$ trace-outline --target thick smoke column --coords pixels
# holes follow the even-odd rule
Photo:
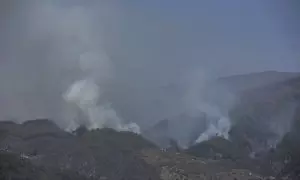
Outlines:
[[[110,69],[108,57],[95,53],[88,52],[81,55],[80,58],[80,62],[82,71],[88,75],[83,80],[79,80],[72,84],[68,90],[64,95],[64,98],[67,102],[76,104],[88,117],[88,119],[79,119],[79,122],[71,121],[70,126],[66,129],[73,129],[77,127],[82,124],[86,126],[90,129],[101,128],[106,127],[113,128],[117,130],[134,131],[132,132],[139,133],[140,131],[138,125],[134,123],[131,123],[127,125],[123,125],[121,120],[118,116],[115,110],[111,108],[110,104],[102,104],[98,105],[98,101],[101,97],[103,91],[97,83],[96,81],[97,79],[93,74],[97,71],[101,72],[105,71],[109,73]],[[99,78],[100,83],[105,80],[106,75],[109,77],[108,74],[102,74]]]
[[[62,127],[68,130],[73,130],[80,125],[84,125],[90,129],[109,127],[121,131],[131,131],[139,133],[139,127],[136,123],[123,124],[121,118],[117,115],[116,111],[112,108],[109,100],[105,98],[104,94],[107,90],[114,77],[114,70],[113,63],[104,48],[104,39],[99,27],[104,24],[93,16],[89,9],[84,6],[79,6],[73,5],[65,7],[57,6],[51,3],[37,3],[32,8],[29,24],[30,31],[33,39],[41,38],[41,41],[53,45],[47,49],[52,51],[48,55],[49,61],[61,61],[54,65],[67,75],[62,87],[55,85],[61,88],[65,88],[64,92],[60,95],[67,103],[61,103],[66,105],[63,114],[67,115],[63,119]],[[77,117],[81,113],[86,117]],[[98,22],[96,26],[94,22]]]
[[[160,8],[162,3],[155,1],[132,2],[114,1],[51,0],[47,1],[29,0],[22,2],[15,0],[1,0],[0,33],[0,57],[1,61],[0,70],[1,89],[0,118],[4,120],[15,119],[18,123],[29,119],[44,118],[53,119],[60,127],[72,129],[79,125],[85,125],[90,128],[103,127],[112,127],[119,130],[137,127],[133,124],[124,125],[129,122],[136,122],[145,130],[164,118],[169,119],[185,113],[195,117],[204,112],[209,116],[206,134],[214,134],[222,132],[224,122],[228,122],[227,110],[232,106],[221,88],[209,88],[208,92],[217,91],[209,96],[214,101],[208,101],[205,90],[208,83],[218,77],[267,70],[289,71],[298,69],[297,55],[290,51],[285,43],[286,39],[276,28],[277,22],[272,23],[259,3],[250,2],[246,3],[220,3],[197,1],[193,3],[179,2],[166,3],[165,6],[171,8]],[[177,135],[188,132],[179,125]],[[196,72],[185,79],[180,79],[190,72]],[[203,68],[195,71],[191,68]],[[241,11],[246,15],[240,16]]]
[[[109,102],[102,102],[105,101],[102,96],[105,91],[106,90],[100,86],[105,85],[112,77],[113,68],[109,58],[106,54],[99,49],[94,52],[89,50],[89,47],[98,47],[90,42],[93,42],[92,37],[89,37],[88,34],[72,34],[80,41],[78,42],[81,48],[82,47],[81,51],[88,50],[88,51],[81,54],[78,57],[80,69],[84,75],[83,79],[78,80],[74,82],[63,96],[67,102],[76,104],[87,116],[87,119],[79,119],[79,122],[70,121],[72,122],[67,129],[73,129],[77,127],[82,124],[86,126],[90,129],[109,127],[118,130],[129,130],[138,133],[140,132],[138,124],[132,123],[128,125],[123,125],[121,118],[117,114],[115,110],[111,107]]]

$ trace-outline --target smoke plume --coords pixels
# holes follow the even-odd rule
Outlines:
[[[77,119],[80,121],[75,123],[72,119],[67,128],[73,130],[80,125],[84,125],[91,129],[107,127],[116,129],[117,130],[130,130],[139,133],[139,128],[137,124],[123,125],[121,118],[117,114],[115,110],[111,107],[110,102],[107,102],[103,97],[103,93],[106,91],[105,86],[110,81],[113,76],[113,65],[109,58],[105,53],[99,42],[94,40],[93,32],[90,29],[92,28],[91,24],[84,24],[89,20],[88,18],[76,19],[75,24],[69,20],[77,18],[78,13],[76,9],[65,10],[67,19],[62,23],[68,28],[82,28],[80,29],[63,29],[59,32],[62,33],[62,38],[66,38],[66,41],[67,49],[62,49],[61,53],[67,57],[69,52],[73,52],[73,56],[75,63],[79,65],[82,75],[81,79],[75,81],[67,90],[63,96],[68,103],[72,103],[79,107],[81,111],[83,111],[87,117],[87,119]],[[79,17],[85,17],[84,14],[80,14],[79,10]],[[74,10],[76,13],[72,14]]]
[[[184,101],[186,112],[188,112],[190,116],[198,116],[204,113],[205,115],[205,122],[206,126],[204,131],[200,133],[199,137],[196,139],[195,143],[199,143],[203,141],[208,140],[216,136],[221,136],[228,139],[228,133],[231,126],[231,122],[228,116],[228,112],[234,104],[235,100],[235,96],[229,91],[222,87],[215,84],[216,79],[206,70],[200,69],[196,69],[187,76],[188,81],[184,97]]]
[[[212,81],[221,76],[269,70],[286,71],[299,71],[298,51],[292,52],[287,45],[289,40],[279,30],[280,23],[271,18],[272,14],[268,14],[261,4],[252,2],[240,3],[197,1],[190,3],[175,1],[161,5],[160,1],[127,2],[118,0],[112,1],[50,0],[46,1],[30,0],[22,2],[15,0],[2,0],[0,16],[0,58],[1,62],[0,71],[0,119],[20,122],[31,119],[42,118],[53,119],[60,127],[71,130],[82,124],[90,128],[110,127],[119,130],[138,131],[140,126],[142,130],[149,128],[159,121],[185,113],[194,117],[204,112],[208,117],[206,127],[201,129],[198,140],[207,139],[216,134],[221,134],[226,137],[230,121],[227,113],[236,99],[224,88],[213,85]],[[188,132],[179,126],[177,134],[183,134]],[[171,8],[159,8],[166,6]]]

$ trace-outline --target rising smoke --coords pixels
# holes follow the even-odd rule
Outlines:
[[[183,71],[174,76],[174,72],[170,71],[171,75],[152,81],[145,82],[149,75],[141,73],[142,80],[130,76],[135,72],[127,72],[128,67],[121,67],[125,64],[115,59],[118,48],[112,50],[108,45],[111,38],[107,38],[106,27],[110,21],[115,22],[119,12],[114,12],[117,8],[111,3],[103,3],[97,4],[97,9],[93,9],[89,6],[81,5],[70,5],[64,6],[54,1],[44,2],[32,1],[24,9],[25,24],[26,30],[23,36],[24,42],[35,45],[28,49],[21,49],[20,57],[33,60],[27,60],[28,68],[37,67],[33,76],[41,78],[31,81],[27,80],[29,86],[38,84],[43,87],[34,87],[36,92],[33,99],[29,100],[31,109],[19,114],[15,119],[33,119],[40,117],[55,119],[60,126],[70,131],[82,124],[90,128],[99,128],[108,127],[120,130],[140,131],[137,124],[131,122],[131,118],[121,118],[131,110],[136,114],[143,114],[133,119],[139,124],[152,124],[161,119],[177,115],[182,112],[195,115],[205,110],[198,109],[199,104],[204,102],[199,96],[209,80],[208,74],[201,69],[187,69],[187,73]],[[131,65],[139,66],[139,62],[121,58],[119,58]],[[175,86],[165,89],[166,85],[175,82]],[[78,111],[82,111],[85,117],[78,117]],[[150,74],[150,79],[155,79],[156,74]],[[98,10],[103,13],[97,14],[94,10]],[[157,68],[148,66],[149,70]],[[106,9],[113,10],[108,14]],[[32,91],[32,86],[27,91]],[[19,102],[23,97],[18,97]],[[47,102],[47,107],[42,103]],[[43,96],[39,98],[36,94]],[[125,79],[119,76],[124,75]],[[206,112],[214,114],[216,112]]]
[[[19,122],[29,119],[42,118],[50,118],[55,120],[63,128],[69,130],[73,130],[80,125],[84,125],[91,129],[107,127],[122,131],[126,130],[138,133],[140,132],[138,124],[132,123],[125,123],[111,105],[111,103],[104,95],[107,91],[114,77],[114,65],[104,48],[104,36],[101,31],[101,27],[108,18],[96,19],[95,13],[85,6],[76,3],[64,2],[70,5],[65,6],[61,2],[51,1],[44,2],[38,1],[28,1],[22,8],[17,2],[7,3],[8,4],[22,10],[21,13],[11,14],[12,17],[16,18],[16,23],[20,23],[20,16],[24,17],[23,30],[21,36],[21,43],[27,43],[28,47],[15,48],[12,50],[18,50],[17,57],[10,57],[10,54],[7,55],[7,65],[12,67],[17,68],[14,63],[25,64],[23,67],[24,75],[24,83],[15,82],[14,84],[24,91],[27,98],[18,93],[14,93],[15,97],[7,100],[10,102],[16,101],[14,110],[18,113],[6,112],[9,116],[16,116],[12,118]],[[16,103],[23,105],[25,101],[31,109],[20,108]],[[102,8],[106,11],[111,7],[105,3],[100,3]],[[85,117],[76,117],[81,113],[77,111],[82,111]],[[23,63],[17,59],[24,59]],[[32,70],[32,74],[27,72]],[[10,41],[14,42],[13,37]],[[18,81],[19,77],[15,76]]]
[[[54,119],[58,125],[65,129],[70,130],[82,125],[92,128],[110,127],[119,130],[127,130],[138,132],[142,129],[146,129],[163,119],[185,113],[191,116],[197,116],[204,112],[208,116],[205,130],[200,133],[196,142],[200,142],[216,135],[227,137],[231,124],[227,113],[234,103],[235,97],[225,89],[210,85],[219,76],[245,72],[262,71],[266,69],[290,70],[296,67],[293,63],[283,63],[282,58],[295,60],[283,44],[282,36],[275,32],[268,19],[257,5],[252,4],[248,5],[236,4],[236,10],[228,7],[228,3],[221,4],[205,3],[194,5],[199,9],[191,9],[187,12],[179,10],[177,14],[165,9],[162,13],[150,12],[151,7],[140,5],[130,7],[119,1],[102,1],[56,0],[42,1],[30,0],[22,2],[13,0],[1,0],[1,42],[0,54],[1,61],[0,72],[1,88],[0,115],[1,119],[13,119],[19,122],[30,119],[43,118]],[[178,134],[186,133],[185,129],[178,128]],[[239,16],[240,9],[249,16]],[[257,11],[262,16],[251,16]],[[81,112],[84,116],[78,116]]]
[[[157,79],[155,74],[140,74],[143,79],[130,76],[135,72],[127,72],[128,65],[155,70],[161,68],[160,72],[164,72],[164,67],[155,60],[153,66],[149,65],[142,60],[143,64],[137,61],[119,58],[127,62],[127,65],[118,60],[113,59],[118,55],[118,46],[112,50],[107,44],[115,44],[110,42],[112,38],[107,38],[106,26],[111,22],[117,22],[116,17],[120,17],[118,9],[113,3],[100,2],[95,10],[89,6],[71,3],[65,6],[55,1],[50,1],[42,3],[37,1],[30,1],[24,9],[25,25],[26,29],[23,41],[36,46],[28,49],[21,49],[21,56],[25,59],[33,58],[32,62],[25,62],[40,69],[32,76],[41,76],[41,78],[29,84],[39,84],[45,88],[35,87],[38,95],[46,97],[35,97],[31,99],[31,109],[19,114],[15,119],[33,119],[39,117],[45,117],[55,119],[60,126],[68,130],[72,130],[81,125],[86,125],[89,129],[108,127],[118,130],[125,130],[140,132],[139,126],[135,123],[131,123],[131,119],[123,119],[122,115],[134,110],[134,114],[143,114],[133,119],[143,125],[152,124],[161,119],[179,115],[181,113],[186,113],[193,117],[205,112],[213,121],[208,120],[206,130],[197,141],[204,136],[208,139],[218,133],[222,133],[226,137],[227,130],[218,124],[224,124],[223,119],[227,119],[220,111],[219,106],[209,104],[203,99],[206,86],[213,78],[206,70],[198,68],[181,67],[186,71],[182,71],[179,67],[172,69]],[[78,117],[79,111],[85,115]],[[124,75],[125,79],[116,76]],[[49,104],[45,108],[44,101]],[[95,14],[96,10],[103,13]],[[42,52],[37,52],[40,47]],[[32,91],[31,86],[27,91]],[[150,81],[144,82],[150,77]],[[122,105],[123,101],[128,104]],[[109,14],[107,9],[111,10]]]
[[[220,136],[228,139],[229,135],[228,135],[231,125],[231,123],[228,116],[228,112],[233,105],[234,105],[235,99],[232,93],[223,89],[219,86],[215,86],[213,83],[215,80],[211,74],[203,69],[196,69],[187,76],[187,81],[186,90],[184,96],[185,111],[191,116],[198,116],[204,113],[205,115],[205,127],[204,131],[200,133],[199,137],[196,139],[194,143],[199,143],[210,139],[216,136]],[[186,147],[186,144],[182,145]]]
[[[73,130],[80,125],[84,125],[91,129],[107,127],[116,129],[117,130],[129,130],[138,133],[140,132],[139,127],[134,122],[127,125],[123,124],[122,120],[117,114],[108,101],[104,100],[103,95],[107,89],[105,89],[107,82],[111,81],[113,77],[113,65],[111,61],[101,45],[101,39],[96,39],[93,30],[93,25],[88,14],[85,9],[79,7],[63,8],[60,16],[57,16],[56,12],[51,12],[51,8],[48,15],[50,21],[51,20],[56,18],[51,16],[59,17],[61,19],[55,21],[58,25],[59,30],[55,31],[60,39],[63,46],[60,52],[62,56],[73,61],[72,63],[78,65],[79,73],[82,74],[80,78],[70,85],[66,91],[62,96],[66,102],[77,106],[88,117],[85,119],[78,119],[75,121],[72,119],[68,120],[69,123],[66,128],[68,130]]]
[[[100,87],[96,82],[97,78],[93,75],[94,71],[105,71],[110,72],[107,58],[98,54],[85,53],[87,54],[80,56],[81,67],[83,71],[86,71],[87,76],[83,80],[79,80],[72,84],[64,95],[64,99],[69,103],[73,103],[77,106],[87,115],[88,119],[79,119],[79,122],[70,121],[71,123],[67,130],[73,130],[80,125],[85,125],[88,129],[105,128],[103,127],[111,128],[122,131],[131,131],[136,133],[140,133],[140,129],[138,125],[134,123],[123,125],[122,120],[118,116],[115,110],[108,104],[101,104],[101,96],[103,91]],[[107,80],[102,78],[104,77],[101,76],[102,80]],[[97,66],[98,62],[101,65]]]

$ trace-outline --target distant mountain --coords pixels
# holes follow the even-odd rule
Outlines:
[[[181,114],[179,115],[169,119],[167,119],[160,121],[152,127],[145,131],[143,134],[146,138],[156,143],[158,146],[163,147],[168,147],[170,142],[170,140],[176,140],[178,144],[182,147],[187,147],[193,144],[195,141],[199,136],[205,129],[206,125],[206,120],[205,114],[203,114],[199,116],[194,117],[187,114]]]
[[[234,125],[232,129],[231,134],[237,131],[235,127],[239,126],[238,131],[249,132],[253,133],[257,137],[268,137],[267,139],[274,142],[264,142],[268,147],[271,143],[275,143],[287,132],[288,124],[281,119],[286,118],[292,119],[291,115],[297,105],[296,99],[299,94],[298,80],[300,76],[300,73],[294,73],[270,71],[255,73],[241,75],[237,75],[221,78],[210,84],[202,91],[202,99],[209,105],[215,106],[215,110],[220,111],[224,116],[228,115]],[[207,109],[203,109],[203,114],[198,117],[193,117],[185,113],[160,121],[152,127],[145,131],[143,135],[154,142],[161,147],[167,147],[170,139],[177,140],[179,145],[186,147],[192,145],[200,134],[205,130],[209,121],[206,113]],[[255,119],[256,124],[252,121],[242,119]],[[271,127],[269,132],[267,126]],[[254,146],[261,146],[261,143]],[[238,124],[244,124],[243,127]],[[275,135],[273,131],[277,131]],[[278,129],[279,127],[283,129]]]
[[[254,179],[259,180],[265,178],[261,175],[278,175],[278,179],[286,177],[291,180],[299,179],[300,172],[300,142],[300,77],[292,73],[265,72],[256,74],[234,76],[218,79],[219,85],[231,88],[230,92],[235,92],[238,96],[229,113],[233,126],[231,127],[229,140],[218,137],[194,145],[195,139],[205,130],[208,120],[205,113],[193,116],[184,113],[159,122],[154,126],[143,133],[144,138],[140,135],[128,132],[120,132],[110,129],[99,129],[90,131],[82,127],[71,133],[65,132],[50,120],[45,119],[29,121],[19,124],[7,121],[0,121],[0,179],[7,180],[13,179],[18,180],[26,179],[31,180],[41,179],[48,180],[93,180],[97,179],[116,180],[154,180],[189,179],[194,180],[219,178],[220,180],[235,179],[247,180]],[[174,144],[186,145],[191,147],[185,150],[169,151],[160,151],[154,143],[162,147]]]
[[[230,114],[231,119],[234,125],[231,132],[237,132],[237,131],[245,133],[250,137],[255,138],[264,138],[267,140],[276,141],[283,137],[285,133],[289,132],[293,126],[293,124],[298,117],[295,116],[298,108],[300,107],[300,77],[296,77],[287,80],[270,84],[249,90],[245,90],[241,95],[239,100],[234,107],[231,109]],[[270,142],[264,142],[267,143],[272,143]]]
[[[282,82],[300,76],[300,73],[285,72],[269,71],[263,71],[265,72],[261,72],[246,74],[236,75],[225,77],[219,78],[215,83],[219,83],[224,86],[235,92],[243,92],[241,91],[253,89],[265,86],[276,83]]]
[[[239,99],[235,106],[230,110],[230,117],[233,123],[230,134],[231,140],[238,144],[250,144],[252,150],[256,152],[259,156],[263,155],[264,158],[271,162],[287,162],[287,164],[282,166],[287,166],[282,169],[282,174],[291,175],[293,180],[299,178],[300,172],[300,157],[298,152],[300,151],[300,142],[299,144],[300,131],[300,76],[295,76],[282,81],[278,81],[250,89],[245,90],[240,94]],[[268,153],[270,149],[275,149],[272,154]]]

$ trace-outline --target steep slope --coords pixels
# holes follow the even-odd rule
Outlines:
[[[300,143],[299,139],[300,133],[300,110],[300,77],[295,77],[287,80],[248,90],[242,91],[239,101],[231,111],[230,116],[233,123],[230,134],[230,138],[234,143],[242,145],[248,145],[255,154],[256,158],[260,159],[263,166],[271,166],[283,176],[285,175],[290,176],[291,179],[295,179],[295,177],[300,175],[299,171],[300,157],[299,159]]]
[[[113,180],[126,179],[143,179],[143,177],[148,177],[154,180],[159,179],[158,176],[151,166],[147,165],[138,155],[139,151],[144,148],[156,148],[153,144],[147,141],[140,136],[129,132],[117,132],[111,129],[107,129],[88,131],[78,136],[73,135],[63,131],[50,121],[46,120],[36,120],[20,124],[16,124],[9,122],[0,122],[1,139],[0,144],[0,148],[1,152],[12,154],[17,158],[24,157],[29,164],[28,166],[35,168],[39,168],[49,170],[49,174],[44,175],[51,179],[53,173],[64,173],[65,178],[74,179],[81,176],[90,179],[108,178]],[[69,172],[76,172],[76,177],[72,178]],[[23,161],[15,163],[17,170]],[[29,175],[26,169],[20,174]],[[11,159],[13,163],[15,159]]]
[[[252,141],[253,147],[256,141],[258,147],[265,144],[265,146],[271,146],[276,145],[285,134],[290,131],[293,126],[293,123],[300,118],[295,116],[300,104],[300,78],[299,77],[278,83],[276,83],[250,90],[244,91],[236,106],[231,110],[230,115],[233,125],[231,132],[233,138],[245,137]]]
[[[176,153],[159,151],[153,144],[139,135],[127,132],[117,132],[111,129],[105,129],[89,131],[83,128],[77,130],[75,135],[61,130],[50,120],[41,120],[29,121],[22,124],[17,124],[10,122],[0,122],[0,174],[2,179],[27,177],[27,179],[103,179],[115,180],[128,179],[148,179],[156,180],[183,179],[197,179],[218,178],[222,180],[233,179],[262,179],[263,177],[257,174],[266,175],[278,173],[278,177],[288,177],[293,180],[299,178],[300,124],[300,77],[290,79],[241,91],[239,100],[229,113],[233,124],[230,134],[230,141],[220,138],[215,138],[192,146],[184,152]],[[198,118],[190,117],[186,115],[181,115],[173,119],[162,121],[147,132],[148,138],[164,145],[169,143],[171,139],[181,139],[188,144],[202,132],[206,121],[205,116]],[[249,159],[249,151],[256,151],[255,159]],[[275,148],[270,150],[270,146]]]
[[[144,163],[142,159],[139,159],[138,152],[145,148],[156,148],[153,144],[147,141],[140,136],[129,132],[117,132],[111,129],[104,129],[102,130],[94,130],[86,133],[80,137],[80,141],[91,150],[96,161],[95,171],[104,176],[110,179],[137,179],[150,178],[154,180],[158,178],[153,168]]]
[[[172,180],[176,179],[183,180],[192,180],[213,179],[226,180],[233,179],[250,180],[263,178],[260,174],[255,165],[249,165],[248,160],[243,164],[230,156],[218,158],[205,157],[199,158],[186,154],[185,152],[177,153],[161,151],[155,147],[152,143],[144,139],[139,135],[127,132],[117,132],[111,129],[105,129],[89,131],[85,130],[80,130],[81,134],[75,135],[62,131],[49,121],[43,120],[21,124],[17,124],[6,122],[0,124],[2,135],[2,139],[0,143],[0,174],[2,179],[7,180],[12,178],[20,180],[24,177],[30,180],[41,179],[50,180],[54,179],[61,180],[92,180],[96,179],[119,180]],[[220,150],[220,148],[227,147],[231,152],[232,147],[232,143],[223,139],[216,139],[215,143],[209,144],[217,147],[213,150]],[[35,131],[38,126],[41,129]],[[30,127],[31,132],[26,133],[29,129]]]
[[[251,78],[242,76],[234,77],[232,81],[229,78],[225,80],[231,82],[236,85],[230,88],[237,90],[238,94],[236,103],[231,110],[229,114],[233,125],[230,131],[230,141],[220,138],[215,138],[195,145],[186,150],[187,153],[200,157],[233,159],[237,160],[236,163],[245,168],[252,169],[256,166],[261,167],[259,172],[263,174],[273,174],[279,173],[281,177],[285,176],[294,179],[300,175],[299,167],[300,157],[298,152],[300,151],[300,110],[300,77],[289,74],[285,74],[287,75],[265,84],[264,79],[252,84]],[[253,74],[252,78],[256,79],[262,75],[268,77],[271,73],[263,73],[261,74]],[[253,159],[249,159],[249,155],[251,155]],[[250,81],[241,82],[247,79]],[[241,158],[247,158],[241,161]]]
[[[8,122],[0,122],[0,130],[4,131],[6,132],[0,142],[0,149],[13,153],[26,155],[26,157],[30,158],[32,163],[38,166],[42,165],[48,168],[56,168],[58,167],[63,170],[71,170],[75,171],[84,176],[90,176],[95,163],[94,158],[91,153],[89,149],[81,145],[75,137],[57,127],[52,121],[46,120],[35,120],[33,121],[29,121],[22,124],[16,124]]]
[[[272,117],[273,121],[279,121],[287,114],[291,114],[296,105],[292,100],[281,100],[296,92],[286,92],[288,87],[288,86],[283,83],[292,84],[287,82],[297,78],[300,74],[296,73],[269,71],[264,72],[231,76],[220,78],[215,81],[211,82],[203,89],[201,89],[201,103],[200,110],[204,114],[197,117],[190,116],[187,112],[173,117],[169,117],[166,119],[159,122],[152,127],[146,130],[143,134],[145,137],[151,140],[161,147],[167,147],[170,139],[174,139],[183,147],[187,147],[193,144],[199,135],[206,129],[208,124],[211,119],[208,119],[207,112],[211,116],[215,116],[217,113],[217,118],[221,118],[218,116],[227,116],[228,112],[234,124],[241,119],[245,119],[249,116],[253,116],[253,118],[263,122],[265,122],[260,119],[264,119],[275,111],[277,114]],[[271,112],[272,106],[267,104],[271,101],[277,102],[279,106]],[[277,136],[283,136],[286,130],[284,130]],[[276,130],[276,123],[274,123],[272,128]],[[259,112],[263,112],[257,118],[256,115]],[[248,130],[241,127],[241,131]],[[275,135],[267,133],[268,136],[273,136]],[[257,130],[250,130],[251,132],[255,132]],[[273,99],[276,95],[278,99]],[[232,132],[236,131],[234,127]],[[264,114],[268,114],[265,116],[261,116]],[[250,120],[248,123],[252,123]],[[249,125],[245,125],[247,128]],[[269,124],[264,125],[268,126]]]

